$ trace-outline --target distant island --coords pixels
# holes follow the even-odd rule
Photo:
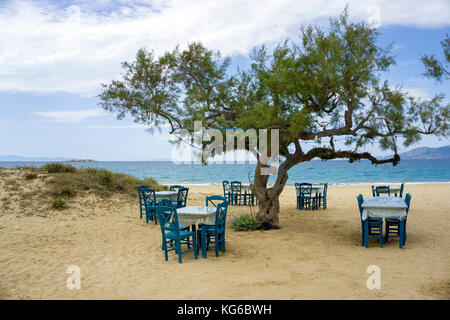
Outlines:
[[[13,155],[7,155],[3,156],[0,156],[0,161],[9,161],[14,162],[18,161],[29,162],[37,161],[44,162],[96,162],[95,160],[89,159],[75,159],[59,157],[28,157]]]
[[[401,160],[418,160],[441,159],[450,159],[450,145],[435,148],[425,147],[419,147],[399,154]]]
[[[73,159],[69,160],[64,161],[66,162],[97,162],[96,160],[88,159]]]

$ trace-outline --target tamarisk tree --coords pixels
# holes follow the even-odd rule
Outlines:
[[[330,28],[325,32],[318,27],[308,26],[301,28],[299,42],[286,41],[278,45],[270,54],[264,46],[252,50],[252,63],[248,70],[230,71],[230,59],[208,49],[200,43],[192,43],[183,51],[179,47],[158,57],[151,51],[140,49],[132,63],[123,63],[123,78],[103,85],[99,105],[105,109],[117,114],[119,119],[130,115],[138,122],[154,128],[169,124],[173,132],[182,127],[193,130],[194,121],[200,121],[208,128],[258,128],[278,129],[280,162],[274,184],[268,185],[269,176],[261,173],[269,164],[262,162],[258,150],[251,150],[248,143],[243,145],[243,149],[253,153],[257,160],[252,189],[259,201],[259,209],[256,217],[267,228],[279,228],[279,196],[286,184],[289,170],[297,164],[318,158],[323,160],[348,159],[351,163],[365,158],[375,165],[390,163],[395,166],[401,161],[397,151],[399,143],[408,146],[420,141],[422,135],[448,136],[449,106],[443,104],[444,95],[439,95],[430,100],[416,100],[381,78],[396,62],[390,54],[390,48],[380,48],[376,43],[379,31],[362,22],[350,22],[346,9],[340,16],[330,19]],[[392,153],[392,157],[379,159],[367,151],[366,144],[377,144],[383,151]],[[223,152],[230,150],[224,145]]]

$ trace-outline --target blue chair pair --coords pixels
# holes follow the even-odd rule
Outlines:
[[[225,240],[226,220],[228,205],[226,198],[221,196],[215,195],[217,196],[212,196],[206,197],[206,206],[212,206],[216,207],[215,224],[211,225],[201,224],[199,227],[199,232],[198,243],[197,248],[202,247],[202,255],[205,259],[207,256],[207,250],[214,247],[217,258],[219,255],[219,250],[225,253]]]
[[[317,201],[316,197],[312,195],[312,184],[308,183],[295,183],[296,192],[297,198],[297,209],[301,210],[304,209],[311,209],[315,210],[317,206]]]
[[[375,197],[384,195],[391,196],[391,191],[389,186],[380,186],[374,187],[372,184],[372,195]],[[404,184],[403,182],[400,187],[399,193],[397,195],[397,192],[394,193],[395,197],[400,196],[398,197],[403,198]]]
[[[367,217],[364,221],[362,218],[363,211],[362,204],[364,200],[362,194],[359,194],[357,197],[358,205],[360,213],[361,227],[362,237],[361,246],[368,248],[368,239],[377,239],[380,243],[380,247],[383,248],[383,237],[382,233],[383,227],[383,218],[377,218]]]
[[[405,201],[407,206],[406,212],[406,216],[403,220],[396,218],[386,218],[386,223],[385,236],[384,240],[386,243],[389,239],[389,237],[395,237],[399,238],[399,244],[400,248],[404,246],[407,239],[406,232],[406,224],[409,211],[410,207],[411,198],[411,194],[407,193],[405,197]]]
[[[195,259],[198,259],[198,254],[196,232],[181,229],[183,226],[179,224],[177,210],[175,207],[164,205],[157,205],[155,208],[160,224],[162,236],[162,248],[165,254],[165,261],[168,261],[168,252],[175,251],[178,255],[178,262],[182,264],[182,254],[193,251]],[[182,251],[182,248],[185,244],[189,249]]]

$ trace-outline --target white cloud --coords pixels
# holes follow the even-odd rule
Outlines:
[[[96,94],[99,89],[99,84],[118,77],[121,71],[120,62],[132,60],[138,48],[145,46],[161,53],[179,44],[183,47],[189,42],[201,41],[211,48],[227,54],[247,54],[252,47],[264,43],[277,43],[289,37],[295,38],[301,25],[326,22],[330,16],[336,16],[349,2],[351,19],[371,20],[374,8],[378,8],[380,25],[411,25],[425,27],[448,25],[449,2],[445,0],[434,0],[426,2],[415,0],[392,1],[376,0],[364,3],[354,0],[314,1],[284,0],[273,1],[251,0],[244,1],[232,0],[220,0],[114,1],[110,0],[94,1],[81,0],[73,1],[71,6],[61,7],[59,3],[11,0],[2,3],[0,10],[0,90],[11,90],[45,92],[65,91],[73,93]]]
[[[92,117],[104,116],[108,114],[106,111],[99,109],[87,109],[89,110],[71,111],[60,111],[38,112],[34,112],[33,114],[49,119],[51,122],[66,123],[78,123],[86,120]]]
[[[411,96],[415,98],[421,98],[422,100],[431,99],[431,96],[427,90],[423,88],[417,87],[405,87],[401,89],[403,90],[401,91],[406,92]]]

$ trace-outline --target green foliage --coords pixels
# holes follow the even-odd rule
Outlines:
[[[261,228],[261,222],[260,222],[254,218],[247,214],[245,214],[235,218],[231,221],[231,226],[234,230],[239,231],[252,231],[257,230]]]
[[[61,187],[60,186],[59,192],[58,192],[61,197],[66,198],[72,198],[77,196],[78,194],[78,190],[76,186],[74,185],[65,185]]]
[[[54,186],[54,194],[69,198],[74,197],[83,191],[89,191],[97,194],[101,196],[111,196],[118,192],[128,194],[134,197],[136,194],[136,188],[140,185],[147,185],[156,190],[164,190],[168,187],[159,185],[153,178],[139,179],[130,175],[119,173],[114,173],[105,169],[87,168],[85,169],[79,169],[75,172],[71,173],[60,173],[54,176],[51,182]]]
[[[57,198],[53,200],[51,206],[52,208],[58,210],[62,210],[68,208],[68,206],[66,200],[62,198]]]
[[[38,174],[34,172],[29,172],[25,174],[24,179],[27,180],[32,180],[36,178],[37,178]]]
[[[424,74],[426,77],[434,79],[440,82],[450,79],[450,71],[449,67],[450,61],[450,39],[447,33],[446,38],[441,42],[444,53],[445,61],[440,61],[433,55],[425,55],[421,56],[421,60],[425,67],[426,71]]]
[[[315,26],[305,26],[300,28],[300,42],[285,41],[277,46],[271,54],[262,46],[253,50],[251,69],[233,73],[227,71],[231,60],[207,49],[201,43],[191,43],[186,50],[181,51],[178,47],[158,58],[151,52],[141,48],[132,63],[123,62],[124,78],[104,85],[100,97],[100,106],[117,114],[119,119],[129,114],[137,121],[156,129],[167,122],[174,129],[181,127],[192,129],[195,120],[202,120],[207,127],[256,128],[280,128],[280,154],[286,155],[288,146],[295,141],[314,140],[317,132],[324,141],[338,134],[344,134],[348,151],[338,155],[331,142],[327,152],[319,152],[327,159],[339,156],[353,158],[358,149],[370,143],[378,143],[382,149],[397,150],[397,142],[403,142],[406,146],[419,140],[422,134],[434,134],[447,135],[448,111],[444,105],[423,101],[434,108],[433,116],[421,117],[418,113],[423,111],[416,100],[411,100],[402,90],[382,81],[382,77],[396,62],[390,53],[392,45],[382,49],[377,44],[378,30],[370,27],[364,22],[350,22],[347,8],[338,17],[330,19],[330,29],[326,32]],[[398,141],[392,137],[396,134],[406,135],[406,139]],[[444,45],[448,52],[448,40]],[[433,130],[422,130],[431,126]]]
[[[53,162],[55,163],[48,163],[43,166],[42,169],[43,170],[47,173],[73,173],[77,171],[77,169],[71,165],[58,162]]]

